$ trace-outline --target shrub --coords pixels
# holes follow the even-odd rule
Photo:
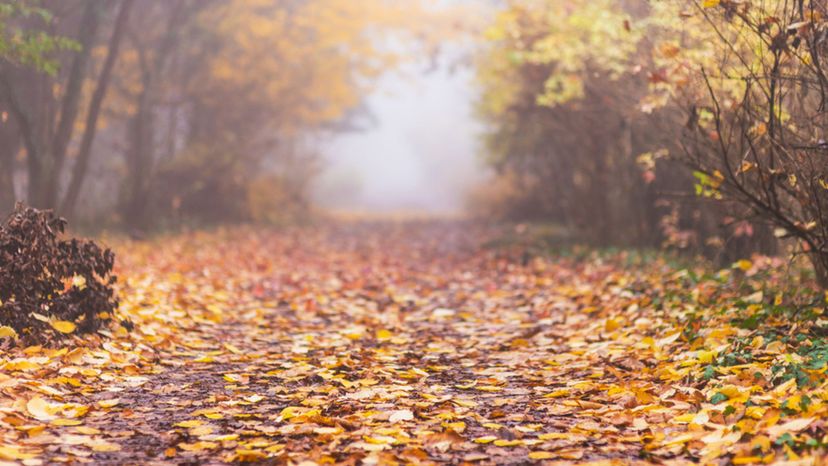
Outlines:
[[[114,254],[108,249],[103,249],[93,242],[75,239],[61,240],[66,224],[64,219],[55,217],[51,211],[41,211],[18,204],[0,228],[0,325],[11,327],[27,342],[48,342],[63,333],[96,331],[105,320],[112,319],[112,313],[117,305],[112,288],[117,278],[111,274],[114,263]]]
[[[703,90],[703,96],[687,100],[685,105],[690,115],[682,158],[696,170],[697,191],[700,195],[737,202],[749,210],[749,216],[776,227],[777,236],[795,238],[812,263],[820,286],[828,289],[828,165],[824,162],[828,147],[825,142],[826,110],[828,103],[828,50],[824,39],[828,27],[823,19],[828,12],[824,2],[797,0],[793,2],[741,2],[721,0],[701,9],[702,24],[714,39],[710,65],[698,67],[696,88]]]

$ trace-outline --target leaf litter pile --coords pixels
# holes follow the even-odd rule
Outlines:
[[[179,464],[253,462],[272,464],[456,464],[599,463],[809,463],[825,453],[828,345],[823,295],[802,289],[791,295],[773,290],[791,288],[792,272],[776,259],[742,261],[723,271],[673,265],[661,258],[647,258],[633,254],[527,257],[515,248],[486,247],[500,232],[464,224],[440,223],[373,224],[355,223],[277,232],[247,229],[185,234],[142,243],[113,241],[118,257],[120,324],[83,337],[70,334],[55,347],[20,347],[6,334],[0,373],[0,460],[12,463]]]

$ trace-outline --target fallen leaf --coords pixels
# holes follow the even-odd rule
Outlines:
[[[49,322],[53,328],[59,332],[66,334],[72,333],[76,330],[76,326],[73,322],[58,320],[54,320]]]
[[[405,409],[407,410],[399,410],[393,411],[389,417],[389,422],[393,424],[404,421],[410,421],[414,419],[413,411]]]

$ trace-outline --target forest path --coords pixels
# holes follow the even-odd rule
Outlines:
[[[539,259],[523,265],[519,252],[482,247],[494,232],[462,224],[355,224],[279,233],[245,230],[187,235],[147,244],[120,245],[123,309],[137,318],[128,360],[116,370],[86,381],[86,389],[64,400],[94,407],[80,426],[66,426],[42,442],[48,463],[63,461],[108,464],[208,464],[239,461],[389,464],[439,462],[517,464],[542,460],[635,459],[642,453],[646,420],[631,408],[649,405],[660,396],[686,398],[668,387],[653,387],[646,373],[656,360],[634,353],[641,339],[607,340],[602,336],[606,323],[589,315],[599,306],[628,306],[636,299],[619,287],[609,267],[549,263]],[[116,345],[107,347],[114,361]]]

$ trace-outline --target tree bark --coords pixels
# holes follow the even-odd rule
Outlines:
[[[88,65],[100,21],[100,3],[88,1],[84,10],[82,19],[79,25],[78,40],[82,49],[76,53],[72,61],[66,86],[66,90],[60,106],[60,115],[51,145],[51,150],[41,158],[41,171],[40,204],[50,207],[57,207],[60,176],[79,111],[82,94],[82,86],[87,74]]]
[[[73,55],[70,66],[63,96],[59,103],[53,96],[54,81],[51,76],[32,70],[18,69],[7,63],[0,74],[0,89],[6,105],[13,116],[25,149],[28,180],[27,203],[38,208],[56,208],[61,170],[75,125],[82,95],[82,87],[100,19],[100,8],[107,3],[88,1],[85,5],[78,27],[77,37],[82,49]]]
[[[130,148],[127,153],[128,176],[124,185],[126,190],[123,211],[126,225],[132,230],[143,230],[146,226],[146,215],[149,198],[149,183],[154,155],[153,107],[151,103],[151,93],[152,82],[146,84],[139,101],[137,112],[130,124],[129,129]]]
[[[138,96],[137,109],[128,127],[130,146],[126,153],[126,159],[128,170],[122,197],[122,210],[125,224],[134,231],[144,230],[148,225],[148,208],[151,202],[151,179],[155,158],[155,107],[160,79],[164,72],[169,56],[173,51],[178,39],[178,31],[187,6],[192,5],[180,0],[173,5],[173,10],[165,27],[164,35],[157,47],[153,60],[149,60],[145,50],[139,45],[139,60],[141,64],[141,75],[142,89]]]
[[[11,211],[14,206],[16,200],[14,178],[14,162],[15,156],[20,147],[20,137],[17,129],[8,118],[8,115],[3,111],[4,116],[0,121],[0,219],[5,218],[6,214]]]
[[[61,212],[68,217],[72,217],[87,173],[100,112],[111,78],[112,71],[115,65],[131,8],[135,0],[123,0],[118,13],[108,47],[107,55],[90,102],[86,123],[75,163],[65,197],[61,207]]]
[[[26,152],[27,173],[29,180],[27,201],[35,207],[39,206],[37,197],[40,184],[40,158],[42,154],[40,142],[42,138],[35,123],[35,119],[26,105],[20,101],[21,94],[13,85],[10,77],[14,71],[7,66],[0,70],[0,85],[4,102],[13,117],[19,140],[21,139]],[[38,87],[43,83],[35,82],[32,87]]]
[[[815,274],[816,281],[819,287],[824,290],[828,290],[828,253],[822,252],[811,252],[808,256],[813,267]]]

